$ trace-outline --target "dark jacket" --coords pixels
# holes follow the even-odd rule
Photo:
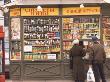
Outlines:
[[[104,63],[106,58],[106,56],[103,45],[98,43],[99,42],[94,42],[92,47],[91,48],[90,60],[93,62],[98,63]]]
[[[71,48],[70,53],[70,68],[74,70],[73,71],[74,80],[78,80],[76,79],[81,80],[85,80],[85,74],[84,67],[84,63],[82,57],[86,56],[85,55],[85,53],[82,47],[78,45],[75,45]]]

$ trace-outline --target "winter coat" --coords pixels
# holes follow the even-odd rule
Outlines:
[[[85,80],[86,75],[85,74],[84,66],[84,62],[82,58],[83,57],[85,56],[85,53],[82,47],[78,45],[75,45],[71,48],[70,53],[70,69],[74,70],[73,71],[74,80]]]
[[[99,42],[95,42],[94,42],[92,47],[91,45],[91,50],[90,54],[91,52],[90,57],[90,61],[97,63],[104,63],[105,62],[106,56],[103,45],[98,43]]]

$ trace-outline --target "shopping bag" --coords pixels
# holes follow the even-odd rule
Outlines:
[[[91,67],[90,65],[87,73],[87,82],[95,82],[95,79],[94,74],[92,69],[92,65]]]

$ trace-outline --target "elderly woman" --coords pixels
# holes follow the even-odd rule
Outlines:
[[[86,77],[85,73],[84,66],[83,58],[81,58],[85,56],[85,52],[82,46],[79,45],[79,40],[77,39],[73,41],[73,46],[70,50],[70,70],[71,68],[73,70],[73,74],[75,82],[85,82],[85,75]]]

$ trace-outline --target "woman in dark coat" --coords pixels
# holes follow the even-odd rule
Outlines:
[[[74,44],[70,51],[70,67],[73,71],[73,74],[75,82],[85,82],[85,78],[86,74],[85,76],[84,63],[82,57],[86,56],[85,55],[85,52],[82,46],[79,45],[79,40],[74,40],[73,43]]]

